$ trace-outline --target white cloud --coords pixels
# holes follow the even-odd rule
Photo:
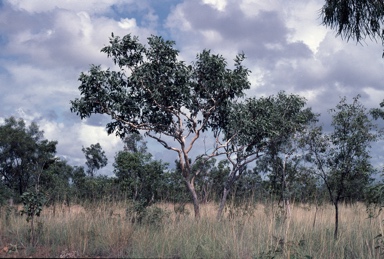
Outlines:
[[[288,9],[290,10],[286,15],[287,27],[291,28],[293,31],[289,40],[292,42],[297,41],[303,41],[310,47],[313,52],[316,52],[318,47],[320,43],[324,38],[328,30],[323,26],[320,25],[321,21],[319,18],[319,11],[324,3],[319,1],[313,0],[307,1],[298,1],[292,2],[291,0],[292,6]]]
[[[252,0],[243,0],[239,2],[240,9],[241,9],[245,16],[250,17],[254,17],[258,15],[260,11],[269,11],[280,10],[282,9],[279,0],[262,1]],[[285,4],[288,2],[286,1],[285,0]],[[285,8],[287,6],[286,5],[284,5]]]
[[[168,17],[166,22],[166,26],[171,29],[176,28],[181,31],[190,31],[193,29],[191,23],[186,19],[185,18],[185,11],[184,4],[178,4],[172,11]]]
[[[205,42],[208,42],[209,45],[214,44],[220,43],[223,40],[219,32],[218,32],[214,30],[203,30],[201,32],[204,38]]]
[[[114,4],[129,3],[134,1],[120,0],[88,0],[84,1],[72,0],[32,0],[34,1],[28,0],[5,0],[14,6],[19,9],[24,10],[31,13],[38,13],[51,11],[58,8],[62,9],[71,10],[76,12],[81,11],[86,11],[96,13],[104,12],[110,8]]]
[[[126,19],[121,19],[119,23],[118,21],[118,25],[123,29],[129,29],[136,28],[137,24],[136,26],[136,21],[133,17],[132,19],[124,18]]]
[[[203,0],[201,1],[205,4],[207,4],[220,11],[224,11],[227,5],[227,1],[225,0]]]

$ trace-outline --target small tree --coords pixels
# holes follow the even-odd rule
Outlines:
[[[159,190],[162,185],[162,181],[163,175],[166,169],[167,165],[161,161],[156,161],[152,160],[152,155],[146,151],[147,149],[146,145],[141,135],[134,133],[126,137],[124,143],[125,141],[124,151],[120,151],[116,154],[114,166],[114,172],[117,178],[116,180],[120,185],[122,190],[131,198],[135,201],[141,204],[142,207],[147,207],[158,199],[160,191]]]
[[[73,178],[73,174],[74,168],[68,164],[65,160],[61,160],[57,159],[44,173],[41,177],[40,184],[41,188],[47,196],[47,205],[53,205],[53,212],[55,215],[56,209],[56,204],[66,202],[68,206],[72,194],[71,193],[70,179]]]
[[[110,56],[120,71],[102,70],[100,66],[92,66],[88,74],[82,73],[79,79],[81,83],[80,88],[81,98],[71,101],[71,110],[79,115],[82,119],[89,117],[93,114],[108,114],[112,120],[106,125],[108,133],[115,133],[123,139],[127,133],[137,133],[141,132],[159,142],[164,148],[176,152],[180,163],[181,173],[194,204],[195,217],[200,218],[199,202],[195,187],[195,177],[199,172],[192,172],[190,153],[193,147],[203,132],[211,133],[216,137],[215,133],[224,126],[229,104],[239,97],[243,97],[243,91],[251,86],[248,80],[249,70],[243,67],[244,54],[238,55],[235,60],[234,69],[227,68],[227,61],[221,56],[212,54],[206,50],[197,55],[197,61],[188,66],[182,61],[178,61],[178,52],[174,47],[174,41],[165,41],[160,37],[152,36],[148,38],[148,46],[141,45],[137,37],[127,35],[122,38],[112,35],[109,45],[100,50]],[[207,159],[216,155],[216,150],[206,155]]]
[[[45,195],[41,192],[24,192],[22,196],[21,197],[23,204],[23,208],[21,212],[21,215],[25,214],[27,215],[26,222],[30,222],[31,230],[31,239],[30,241],[33,246],[35,245],[35,229],[34,222],[35,216],[39,217],[44,205],[45,205],[46,199]]]
[[[288,145],[288,143],[295,133],[303,131],[306,125],[316,117],[308,108],[304,109],[305,103],[305,99],[295,95],[288,95],[281,91],[277,96],[273,96],[258,99],[252,98],[248,99],[243,103],[234,105],[229,116],[228,122],[224,130],[225,139],[226,144],[224,148],[227,158],[231,165],[231,171],[225,182],[222,197],[217,215],[217,219],[221,218],[227,197],[233,185],[242,175],[247,169],[248,164],[255,161],[264,155],[268,153],[272,154],[272,149],[281,148],[282,144]]]
[[[86,158],[87,172],[89,176],[94,177],[94,173],[98,170],[107,165],[107,160],[108,162],[107,156],[106,158],[105,153],[102,149],[101,145],[98,143],[94,144],[91,144],[91,146],[86,148],[83,147],[82,150]]]
[[[372,142],[377,140],[378,134],[376,131],[376,125],[372,123],[368,113],[359,100],[359,96],[356,96],[351,104],[346,103],[346,98],[341,99],[335,110],[331,108],[333,132],[329,134],[323,134],[320,127],[313,129],[307,141],[312,161],[317,167],[317,175],[321,177],[328,191],[330,199],[335,209],[335,224],[334,237],[336,240],[338,236],[339,218],[339,204],[346,196],[351,191],[363,193],[366,186],[369,184],[371,175],[374,171],[370,163],[369,149]]]

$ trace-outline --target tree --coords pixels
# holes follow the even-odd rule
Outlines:
[[[384,45],[384,31],[382,27],[384,20],[384,2],[376,0],[326,0],[324,5],[321,10],[322,24],[328,26],[332,29],[336,30],[338,35],[347,40],[352,39],[360,42],[364,40],[368,37],[372,39],[380,38]]]
[[[198,161],[195,162],[192,169],[193,174],[198,172],[198,177],[196,177],[196,184],[197,188],[199,191],[200,195],[199,200],[203,202],[203,203],[207,203],[209,198],[212,194],[212,192],[214,181],[211,174],[212,171],[215,166],[216,160],[217,159],[213,158],[207,161],[206,160],[202,158],[198,158]]]
[[[197,172],[193,174],[190,156],[191,150],[203,132],[211,133],[216,137],[216,132],[223,127],[230,103],[239,97],[243,97],[243,90],[251,88],[248,79],[249,70],[243,67],[242,62],[245,58],[243,54],[238,55],[235,59],[234,69],[227,68],[227,61],[221,56],[212,54],[208,49],[197,55],[195,62],[188,66],[182,61],[178,61],[178,52],[174,47],[175,43],[156,36],[148,37],[148,46],[141,44],[136,36],[127,35],[121,38],[112,34],[109,45],[100,50],[112,58],[119,71],[102,70],[100,66],[91,66],[88,74],[82,73],[79,78],[81,84],[79,88],[82,97],[71,101],[71,110],[83,119],[89,117],[93,114],[106,114],[110,116],[111,120],[106,126],[108,133],[115,133],[122,138],[128,133],[137,133],[142,132],[148,137],[155,139],[166,149],[176,152],[181,166],[181,173],[194,204],[195,217],[200,218],[199,202],[194,183]],[[215,156],[216,152],[212,151],[206,158]]]
[[[163,175],[168,165],[160,161],[152,160],[152,155],[146,151],[147,148],[142,136],[136,133],[134,133],[127,136],[124,141],[125,143],[124,151],[120,151],[115,155],[114,172],[117,178],[117,182],[121,185],[121,189],[132,199],[140,204],[144,208],[148,206],[159,199]]]
[[[74,168],[71,166],[64,160],[57,159],[45,172],[41,177],[40,186],[44,191],[47,197],[47,204],[53,205],[53,212],[56,213],[56,204],[61,202],[62,203],[66,202],[68,206],[71,196],[71,191],[70,180],[73,176]]]
[[[370,182],[370,177],[373,171],[369,154],[370,143],[377,140],[378,134],[376,131],[376,126],[369,117],[369,114],[364,107],[359,101],[359,95],[353,99],[353,104],[348,104],[345,98],[341,99],[335,110],[331,108],[333,132],[329,134],[322,133],[321,127],[317,127],[312,130],[307,141],[312,161],[316,165],[317,175],[321,177],[328,191],[330,199],[335,209],[335,224],[334,237],[336,240],[338,236],[339,216],[339,202],[348,197],[350,192],[364,193],[365,188]]]
[[[87,172],[89,176],[93,177],[95,172],[101,168],[107,165],[107,161],[108,161],[104,151],[102,149],[101,145],[98,143],[94,144],[91,144],[91,146],[86,148],[82,147],[82,150],[86,158]]]
[[[271,149],[280,148],[283,144],[287,145],[293,135],[304,130],[306,125],[316,117],[309,108],[304,109],[305,103],[305,99],[295,95],[288,95],[281,91],[277,96],[264,97],[257,99],[253,98],[247,99],[244,103],[234,104],[228,118],[228,122],[224,130],[224,136],[226,154],[227,158],[231,165],[231,171],[225,182],[222,197],[217,215],[217,219],[221,218],[227,197],[233,185],[242,175],[247,169],[248,164],[255,161],[267,153],[273,154],[277,153]]]
[[[41,176],[43,172],[48,169],[51,164],[55,162],[55,155],[57,142],[43,139],[43,131],[40,131],[38,125],[33,122],[27,127],[24,120],[11,117],[6,119],[4,124],[0,126],[0,170],[3,182],[7,187],[21,195],[30,187],[34,187],[37,193],[39,190],[39,185]]]

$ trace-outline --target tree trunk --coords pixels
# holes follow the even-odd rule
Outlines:
[[[339,212],[338,201],[336,201],[335,203],[334,201],[335,213],[335,223],[334,238],[336,241],[338,238],[338,233],[339,217]]]
[[[230,191],[230,189],[227,189],[225,186],[223,192],[223,193],[220,203],[219,208],[217,214],[217,219],[219,222],[222,218],[223,212],[227,198],[228,195]]]
[[[194,186],[193,182],[189,182],[187,179],[186,182],[187,187],[191,194],[193,202],[194,207],[195,219],[199,220],[200,218],[200,206],[196,191],[194,187]]]
[[[288,241],[288,234],[290,226],[291,216],[291,207],[289,199],[285,199],[284,201],[285,213],[285,226],[284,237],[284,241],[283,245],[284,253],[286,253],[286,245]]]
[[[30,241],[32,246],[35,246],[35,240],[34,225],[34,215],[32,215],[31,222],[31,241]]]
[[[313,223],[313,230],[315,227],[317,216],[318,208],[318,204],[316,202],[315,213]]]

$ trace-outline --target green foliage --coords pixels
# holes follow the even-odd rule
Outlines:
[[[110,37],[110,45],[103,48],[102,51],[112,58],[115,63],[121,70],[117,72],[108,70],[103,71],[99,66],[92,66],[88,74],[82,73],[79,79],[81,83],[80,90],[82,97],[71,102],[72,106],[71,110],[76,113],[82,118],[88,117],[93,113],[109,114],[113,121],[107,124],[108,133],[114,132],[123,137],[129,132],[136,132],[140,129],[156,133],[161,132],[173,136],[177,136],[177,120],[172,115],[185,115],[184,109],[191,112],[191,116],[185,116],[187,131],[193,131],[196,125],[197,112],[202,111],[206,116],[206,120],[199,120],[199,124],[203,124],[204,129],[217,125],[222,110],[217,109],[228,100],[242,95],[242,91],[249,88],[250,84],[247,80],[248,71],[240,64],[244,58],[241,54],[235,59],[235,70],[226,69],[226,63],[223,57],[217,55],[213,55],[207,50],[198,55],[194,66],[186,66],[183,61],[177,60],[178,52],[174,47],[174,42],[164,40],[160,37],[152,36],[148,39],[148,47],[141,44],[135,36],[127,35],[122,38],[115,36]],[[126,74],[128,70],[133,73]]]
[[[119,199],[118,187],[115,182],[116,179],[105,176],[100,176],[94,177],[86,176],[82,167],[75,169],[74,181],[73,190],[74,200],[81,203],[88,202],[95,202],[105,200],[109,201]]]
[[[40,217],[41,211],[42,211],[46,201],[46,197],[45,197],[44,193],[40,192],[36,193],[32,192],[25,192],[21,197],[24,207],[23,205],[23,210],[21,211],[21,215],[22,215],[26,214],[27,218],[26,217],[27,222],[28,222],[36,216]]]
[[[165,220],[170,216],[170,212],[165,209],[155,206],[148,206],[145,202],[141,201],[135,201],[126,208],[126,218],[129,219],[133,223],[145,225],[156,228],[161,228]]]
[[[182,176],[177,170],[177,167],[175,171],[170,171],[164,172],[163,176],[164,178],[163,179],[164,187],[161,192],[161,197],[165,200],[174,203],[185,203],[190,200],[190,196],[188,192],[185,187],[185,181]]]
[[[366,110],[358,100],[360,97],[356,97],[351,105],[347,103],[345,98],[342,99],[335,109],[330,110],[333,114],[333,120],[332,124],[334,131],[330,134],[322,134],[320,127],[314,130],[309,141],[311,155],[313,155],[313,161],[317,166],[319,175],[325,182],[330,192],[332,202],[338,201],[342,198],[356,198],[358,194],[362,195],[366,186],[370,183],[371,179],[370,177],[374,170],[369,160],[370,159],[369,152],[370,144],[378,139],[380,133],[376,131],[376,126],[370,119]]]
[[[102,149],[101,145],[98,143],[94,144],[91,144],[91,146],[86,148],[82,147],[82,150],[86,158],[87,172],[91,177],[93,177],[96,170],[98,170],[103,167],[107,166],[107,156],[106,158],[105,153]]]
[[[369,218],[375,217],[378,216],[384,206],[384,185],[383,183],[379,183],[368,187],[365,191],[365,201]]]
[[[4,185],[12,191],[14,191],[20,195],[33,186],[38,190],[41,176],[43,173],[55,160],[56,147],[57,143],[56,141],[50,141],[43,139],[43,131],[40,131],[38,126],[36,123],[32,123],[27,127],[25,123],[22,119],[17,120],[13,116],[5,120],[4,124],[0,126],[0,172],[2,177],[1,180]]]
[[[147,150],[146,145],[141,136],[137,134],[131,134],[126,137],[124,151],[120,151],[115,155],[114,172],[117,178],[116,181],[119,185],[121,189],[126,195],[128,197],[143,204],[144,208],[148,206],[152,203],[160,199],[164,181],[164,173],[167,167],[167,164],[161,161],[157,161],[152,160],[152,155],[145,150]]]
[[[67,202],[67,205],[71,197],[72,193],[71,187],[69,182],[73,175],[74,168],[72,166],[68,165],[66,161],[56,160],[42,175],[40,181],[41,188],[47,196],[47,205],[53,205],[57,203],[62,203]]]
[[[165,209],[160,208],[155,206],[151,206],[151,207],[146,208],[144,217],[143,218],[142,223],[158,229],[164,226],[164,221],[169,218],[170,214],[170,212]]]
[[[373,39],[379,38],[384,42],[384,32],[382,27],[384,20],[384,5],[383,1],[359,0],[326,0],[324,5],[321,10],[322,21],[325,26],[328,26],[332,29],[336,30],[338,35],[347,40],[352,39],[360,42],[366,39],[366,37]]]
[[[230,173],[231,169],[229,165],[229,161],[225,159],[220,161],[219,162],[219,163],[209,171],[209,179],[212,190],[211,189],[212,195],[212,199],[217,201],[221,199],[220,198],[222,194],[224,185]]]
[[[370,162],[369,149],[371,143],[377,140],[380,135],[375,124],[372,122],[366,109],[359,101],[359,96],[354,98],[353,103],[348,104],[345,97],[341,100],[335,109],[331,109],[333,132],[329,134],[323,134],[320,127],[314,129],[310,133],[306,143],[309,145],[309,154],[307,158],[316,165],[317,169],[315,173],[323,180],[329,194],[330,199],[335,207],[335,228],[334,237],[337,238],[338,226],[338,205],[340,201],[348,199],[356,199],[356,197],[362,197],[365,189],[371,181],[371,176],[374,170]]]
[[[269,189],[273,194],[277,194],[281,200],[291,199],[293,194],[293,185],[300,182],[303,185],[307,184],[312,180],[308,175],[307,170],[303,165],[303,153],[301,147],[302,138],[311,124],[317,121],[317,115],[312,112],[310,108],[304,108],[306,103],[305,99],[296,95],[287,95],[281,91],[276,97],[272,96],[262,99],[265,112],[265,119],[269,125],[266,131],[269,135],[267,141],[264,156],[257,160],[257,167],[268,176],[268,180]]]
[[[11,189],[6,186],[1,180],[0,183],[0,207],[4,206],[10,198],[12,198],[14,195]]]
[[[251,88],[248,79],[249,70],[242,65],[245,56],[241,54],[234,59],[234,69],[227,68],[227,61],[220,55],[215,55],[206,50],[197,55],[195,62],[188,66],[182,61],[178,61],[178,51],[174,47],[175,43],[156,36],[148,37],[148,46],[141,44],[137,37],[133,37],[129,34],[121,38],[112,34],[109,44],[101,50],[119,67],[119,71],[102,70],[100,66],[92,66],[87,74],[83,72],[79,78],[80,84],[79,88],[81,97],[71,101],[71,110],[83,119],[89,117],[93,114],[106,114],[110,116],[111,120],[106,126],[108,133],[114,133],[122,138],[131,133],[137,133],[141,130],[146,135],[156,140],[167,149],[177,152],[180,162],[182,175],[193,199],[196,217],[199,217],[199,203],[194,185],[195,175],[191,172],[192,168],[188,154],[203,131],[218,136],[221,130],[227,123],[228,108],[237,98],[242,97],[244,90]],[[216,155],[214,150],[210,156]]]
[[[268,144],[281,143],[291,138],[293,133],[303,131],[308,123],[316,120],[316,115],[312,112],[310,108],[304,108],[306,102],[304,98],[293,94],[289,95],[282,91],[275,96],[263,97],[258,99],[254,98],[248,98],[245,102],[234,105],[230,117],[228,126],[225,130],[227,140],[236,134],[236,138],[231,141],[231,145],[246,146],[245,152],[254,152],[259,150]]]
[[[224,129],[225,135],[225,153],[227,158],[230,163],[231,171],[225,181],[222,199],[217,217],[219,219],[221,215],[227,195],[236,181],[238,181],[247,170],[247,165],[252,162],[259,161],[261,157],[265,158],[259,162],[259,168],[264,169],[264,172],[270,172],[283,179],[281,183],[284,185],[279,187],[283,194],[286,187],[286,178],[285,161],[283,162],[282,156],[290,156],[297,151],[297,145],[295,145],[293,140],[296,135],[302,133],[310,122],[316,121],[316,115],[312,113],[309,108],[304,108],[305,104],[305,99],[296,95],[288,95],[284,92],[280,92],[277,96],[263,97],[258,99],[254,98],[249,98],[243,103],[238,103],[233,105],[229,115],[228,124]]]

